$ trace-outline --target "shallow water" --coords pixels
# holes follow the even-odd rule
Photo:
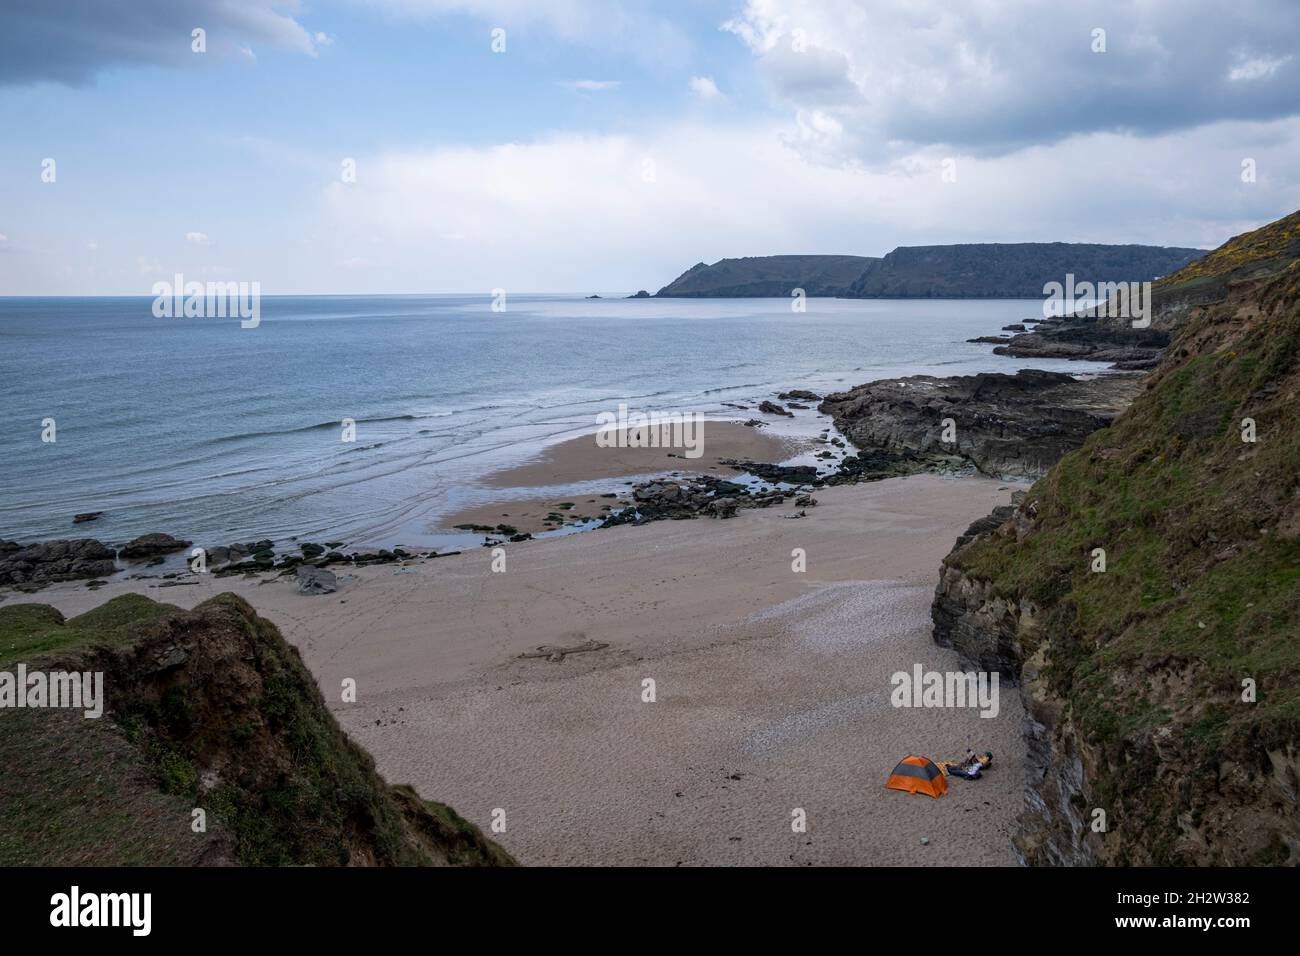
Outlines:
[[[505,313],[493,312],[489,296],[368,296],[364,297],[263,297],[258,328],[241,328],[237,319],[154,318],[150,298],[0,298],[0,406],[11,424],[0,435],[0,537],[27,540],[87,534],[116,542],[147,531],[164,531],[211,545],[255,538],[341,540],[353,545],[436,542],[440,517],[480,495],[473,479],[525,457],[547,442],[595,429],[598,412],[614,412],[622,401],[639,411],[692,410],[715,416],[730,414],[723,402],[756,402],[788,387],[830,391],[881,378],[921,373],[949,375],[1033,367],[1086,371],[1103,367],[1093,363],[1014,360],[963,340],[1035,314],[1039,303],[1021,300],[808,300],[806,313],[794,314],[785,299],[592,300],[557,296],[511,297]],[[101,520],[72,528],[73,513],[105,511]],[[42,420],[55,419],[56,442],[42,442]],[[356,421],[355,442],[342,442],[344,418]]]

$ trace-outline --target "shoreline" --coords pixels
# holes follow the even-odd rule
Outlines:
[[[783,484],[789,467],[747,476],[763,496],[733,519],[659,520],[640,528],[608,527],[578,543],[572,531],[599,526],[598,518],[639,502],[637,479],[666,474],[732,482],[744,461],[800,462],[819,475],[855,453],[830,414],[800,402],[792,419],[768,411],[773,431],[732,421],[708,421],[705,453],[693,461],[661,448],[600,448],[590,432],[553,443],[476,483],[490,498],[443,520],[477,527],[464,548],[446,555],[416,549],[331,569],[337,591],[301,594],[291,567],[263,565],[229,576],[189,574],[183,552],[165,559],[157,577],[119,572],[100,585],[68,580],[2,603],[48,603],[70,617],[128,592],[189,608],[224,590],[244,597],[298,648],[342,728],[372,754],[385,777],[452,804],[481,827],[501,808],[514,823],[495,838],[523,863],[661,865],[1016,865],[1011,837],[1021,806],[1025,752],[1019,694],[1002,694],[998,716],[987,720],[973,710],[890,707],[891,674],[925,670],[968,672],[957,653],[933,643],[930,610],[936,572],[955,539],[1021,486],[1003,479],[923,473],[836,485]],[[941,801],[884,790],[883,780],[898,760],[914,752],[938,761],[958,757],[968,747],[995,752],[998,769],[977,783],[953,779]],[[778,485],[804,493],[795,505],[765,492]],[[808,814],[809,831],[795,835],[788,820],[797,809]],[[341,703],[338,687],[356,680],[358,701]],[[502,543],[517,532],[501,559],[483,543]],[[655,700],[642,699],[646,679],[655,681]]]
[[[54,605],[69,617],[127,591],[188,607],[227,589],[246,598],[298,647],[344,729],[373,754],[384,777],[451,803],[480,826],[501,806],[513,821],[499,841],[523,863],[725,864],[1015,864],[1009,838],[1022,786],[1017,694],[1003,693],[999,717],[984,720],[975,711],[897,710],[888,706],[889,673],[913,669],[962,670],[957,654],[932,644],[928,614],[936,567],[956,536],[1013,490],[991,479],[918,476],[824,489],[805,518],[790,521],[787,508],[747,511],[733,521],[668,521],[589,536],[524,542],[509,549],[505,574],[493,572],[490,550],[355,570],[332,595],[304,596],[285,578],[263,575],[206,580],[169,590],[142,580],[114,581],[96,594],[73,582],[56,584],[27,600]],[[998,771],[979,782],[953,781],[943,800],[886,791],[883,777],[909,751],[948,760],[969,746],[995,751]],[[554,661],[528,655],[540,645],[572,647],[587,640],[609,645]],[[809,832],[795,840],[788,821],[795,806],[809,811]],[[358,704],[340,704],[338,689],[345,677],[358,681]],[[792,572],[790,551],[797,546],[807,553],[807,572]],[[657,701],[641,703],[642,680],[657,680]]]

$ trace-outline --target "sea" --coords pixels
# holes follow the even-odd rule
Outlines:
[[[458,542],[445,523],[451,513],[501,493],[479,483],[482,476],[532,458],[547,444],[594,431],[601,412],[699,411],[711,418],[749,417],[723,403],[751,405],[794,387],[824,393],[875,380],[915,374],[954,375],[1032,367],[1084,372],[1104,369],[1099,363],[1004,358],[965,340],[1041,314],[1040,302],[1025,300],[806,300],[806,311],[794,312],[789,299],[642,299],[513,294],[504,304],[486,295],[263,296],[257,327],[243,327],[238,318],[155,317],[152,297],[0,298],[0,406],[7,424],[0,432],[0,538],[23,541],[92,536],[113,544],[156,530],[209,546],[261,539],[343,542],[352,547],[441,547]],[[785,427],[824,428],[827,420],[812,413]],[[103,518],[73,527],[74,514],[99,511]],[[349,442],[344,420],[356,423]]]

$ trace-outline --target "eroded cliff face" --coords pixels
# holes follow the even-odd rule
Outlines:
[[[932,611],[936,641],[1016,681],[1025,704],[1029,760],[1017,851],[1030,865],[1244,865],[1300,863],[1300,359],[1300,264],[1293,261],[1243,282],[1231,282],[1222,301],[1188,308],[1166,356],[1130,409],[1064,459],[1015,506],[975,524],[944,561]]]

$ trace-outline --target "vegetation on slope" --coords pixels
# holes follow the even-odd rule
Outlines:
[[[841,296],[874,260],[856,256],[824,255],[791,255],[724,259],[710,265],[699,262],[657,293],[657,297],[789,297],[793,289],[802,288],[807,296]]]
[[[513,862],[503,850],[445,806],[421,800],[409,787],[389,787],[375,770],[371,757],[342,733],[295,649],[240,598],[225,593],[188,612],[130,594],[66,622],[53,608],[39,605],[0,606],[0,654],[8,670],[20,659],[31,669],[105,672],[106,716],[87,720],[78,712],[54,710],[0,710],[0,855],[0,865],[237,863],[248,865],[493,865]],[[192,832],[192,809],[206,811],[206,832]]]
[[[1045,282],[1065,282],[1067,274],[1074,273],[1077,282],[1147,281],[1175,271],[1203,255],[1205,250],[1134,245],[1043,243],[990,243],[934,246],[899,247],[881,259],[853,256],[777,256],[724,259],[710,265],[698,263],[656,294],[660,297],[788,297],[795,288],[803,288],[806,295],[869,298],[1041,298]]]
[[[1120,820],[1120,838],[1105,840],[1098,858],[1110,863],[1276,863],[1299,857],[1295,800],[1300,709],[1300,262],[1279,262],[1231,300],[1193,311],[1143,394],[1110,428],[1096,432],[1029,491],[1016,520],[951,556],[950,562],[1009,602],[1034,608],[1035,627],[1022,629],[1024,659],[1046,647],[1045,687],[1062,702],[1079,749],[1086,752],[1088,799]],[[1248,252],[1237,240],[1181,273],[1219,282],[1239,273]],[[1296,215],[1250,235],[1246,249],[1284,249],[1296,229]],[[1096,548],[1106,549],[1105,573],[1090,570]],[[1243,441],[1244,420],[1253,419],[1257,442]]]
[[[853,297],[973,297],[1042,298],[1045,283],[1065,283],[1067,274],[1074,274],[1076,283],[1147,281],[1178,269],[1204,254],[1204,249],[1077,243],[987,243],[932,246],[900,247],[888,254],[855,282],[848,294]]]

